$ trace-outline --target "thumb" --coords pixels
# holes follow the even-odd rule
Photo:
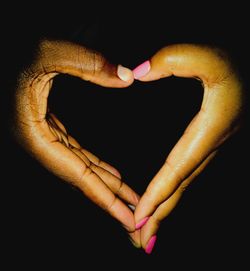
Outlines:
[[[18,100],[17,105],[17,110],[19,118],[30,122],[44,119],[47,113],[47,101],[52,85],[54,77],[61,73],[72,75],[105,87],[120,88],[129,86],[133,81],[133,74],[131,70],[120,65],[115,65],[111,63],[101,54],[95,51],[80,45],[66,41],[50,40],[42,40],[39,44],[35,57],[29,67],[27,68],[20,74],[19,83],[16,99]]]
[[[134,69],[134,75],[136,79],[143,81],[149,81],[156,80],[174,75],[174,76],[183,77],[196,78],[201,80],[205,86],[210,86],[221,82],[229,77],[235,77],[235,72],[230,62],[229,57],[223,50],[211,46],[194,44],[174,44],[162,48],[151,58],[150,62],[146,61]]]
[[[63,73],[78,77],[84,80],[89,81],[102,86],[107,87],[121,88],[130,85],[133,81],[133,74],[131,70],[121,65],[115,65],[109,62],[102,54],[98,52],[77,44],[66,41],[48,40],[43,40],[40,44],[37,58],[32,68],[32,71],[37,71],[41,70],[46,73]]]

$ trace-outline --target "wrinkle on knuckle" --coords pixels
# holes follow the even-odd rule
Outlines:
[[[154,224],[156,225],[157,229],[158,229],[161,223],[161,221],[157,216],[153,214],[151,217],[151,219],[152,219]]]
[[[88,63],[87,51],[86,48],[82,48],[78,47],[76,55],[77,63],[79,64],[80,68],[80,69],[83,73],[86,69],[87,64],[85,63]]]
[[[88,166],[91,170],[95,171],[98,167],[94,164],[96,163],[94,163],[89,160],[89,164]]]
[[[86,179],[88,179],[93,175],[95,174],[90,167],[89,167],[85,165],[85,167],[84,165],[81,171],[81,173],[78,179],[79,179],[79,183],[82,183],[86,181]]]
[[[93,53],[93,59],[92,57],[93,65],[93,74],[94,76],[99,74],[104,70],[107,63],[107,62],[101,54],[95,51]]]
[[[169,168],[171,173],[172,171],[176,177],[180,182],[182,180],[186,177],[182,174],[180,174],[179,170],[171,163],[169,159],[166,159],[165,164],[165,166]]]
[[[116,193],[119,197],[122,191],[122,187],[123,189],[124,184],[121,180],[119,183],[119,185],[116,192]]]
[[[109,213],[113,213],[113,211],[112,211],[118,199],[114,194],[114,198],[108,203],[107,204],[105,207],[105,210]]]
[[[76,60],[78,64],[80,69],[83,73],[87,73],[91,75],[91,76],[95,76],[100,73],[103,69],[105,65],[105,61],[101,54],[99,52],[85,48],[86,47],[79,47],[77,51],[76,58]]]

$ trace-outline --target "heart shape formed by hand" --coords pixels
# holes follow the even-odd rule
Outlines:
[[[119,221],[127,230],[134,244],[138,247],[142,246],[148,254],[152,252],[156,239],[156,234],[160,223],[175,207],[188,184],[201,172],[215,155],[220,145],[239,128],[239,118],[242,112],[243,96],[243,88],[238,75],[228,57],[220,49],[191,44],[180,44],[168,46],[158,51],[151,59],[146,61],[132,71],[120,65],[114,65],[108,62],[101,54],[78,45],[62,41],[50,41],[46,40],[41,42],[36,58],[28,68],[20,74],[15,101],[17,138],[26,150],[46,168],[62,179],[79,188],[85,195]],[[204,88],[204,94],[200,110],[190,123],[182,136],[167,157],[165,162],[148,186],[141,198],[135,191],[122,181],[120,174],[114,167],[102,161],[79,144],[73,137],[69,135],[64,126],[48,108],[48,98],[52,85],[54,77],[60,73],[72,75],[105,87],[123,88],[132,84],[134,79],[146,82],[172,76],[188,78],[195,78],[201,81]],[[86,130],[89,117],[85,120]]]

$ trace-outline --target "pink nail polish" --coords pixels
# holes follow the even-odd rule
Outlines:
[[[150,217],[146,217],[143,219],[138,223],[137,222],[135,229],[136,227],[136,230],[140,229],[143,225],[145,225],[149,218]]]
[[[138,66],[133,70],[134,78],[137,79],[138,79],[144,76],[149,72],[150,68],[150,61],[148,60],[144,62]]]
[[[154,234],[150,239],[145,249],[145,251],[147,254],[151,254],[152,251],[156,242],[157,238],[156,234],[155,236]]]

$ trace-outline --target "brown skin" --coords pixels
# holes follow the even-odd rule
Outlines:
[[[78,142],[68,134],[62,123],[48,109],[47,105],[49,93],[55,76],[61,73],[69,74],[105,87],[120,88],[129,86],[133,81],[133,74],[130,70],[130,79],[126,82],[122,81],[117,75],[117,66],[110,63],[100,54],[94,51],[72,43],[61,41],[51,41],[45,40],[40,43],[35,60],[26,70],[21,73],[15,99],[15,107],[16,113],[15,120],[16,135],[18,140],[29,153],[45,167],[60,178],[80,189],[87,197],[114,217],[126,228],[128,232],[134,232],[129,235],[134,242],[139,242],[136,238],[135,227],[135,223],[133,213],[124,202],[136,206],[140,197],[127,185],[122,181],[119,172],[112,166],[102,161],[94,155],[80,146]],[[85,123],[86,127],[86,133],[88,128],[88,123]]]
[[[141,244],[144,249],[151,236],[156,234],[160,223],[174,208],[180,199],[182,194],[185,189],[193,180],[206,166],[215,155],[222,143],[238,130],[240,122],[240,117],[243,110],[243,86],[237,74],[225,53],[216,48],[191,44],[178,44],[165,47],[158,51],[150,60],[151,68],[149,72],[139,80],[143,81],[151,81],[171,76],[196,78],[201,81],[204,88],[204,94],[202,104],[200,110],[188,126],[181,137],[168,156],[164,164],[150,183],[135,210],[135,219],[137,223],[145,217],[150,216],[149,220],[141,230]]]
[[[54,77],[60,73],[69,74],[105,87],[120,88],[126,87],[133,83],[132,71],[131,77],[127,82],[121,81],[117,75],[117,66],[111,64],[100,54],[78,45],[67,42],[45,40],[40,43],[36,57],[30,67],[21,73],[15,99],[16,120],[15,125],[18,140],[28,152],[32,154],[43,166],[62,179],[77,187],[91,200],[119,221],[127,230],[133,243],[137,246],[145,248],[150,237],[157,232],[160,222],[174,209],[187,185],[201,172],[215,155],[218,149],[224,141],[237,131],[243,103],[243,88],[238,76],[227,57],[219,50],[215,48],[189,44],[174,45],[166,47],[157,52],[150,60],[151,66],[149,73],[140,80],[145,82],[171,76],[187,77],[200,79],[204,87],[204,95],[201,109],[188,127],[167,158],[165,163],[153,179],[141,199],[135,192],[122,181],[119,172],[110,165],[100,160],[94,155],[84,149],[69,135],[61,122],[48,110],[47,101]],[[151,217],[141,230],[135,231],[135,224],[147,216]],[[124,201],[137,207],[134,214],[127,206]],[[88,126],[86,122],[86,130]]]

